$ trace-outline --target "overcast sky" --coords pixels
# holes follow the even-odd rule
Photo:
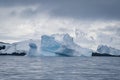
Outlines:
[[[91,47],[89,46],[96,47],[93,45],[104,44],[120,49],[120,0],[0,0],[0,41],[8,42],[12,42],[30,39],[39,39],[41,35],[46,34],[66,33],[68,33],[75,38],[75,41],[79,43],[81,45],[87,47]]]

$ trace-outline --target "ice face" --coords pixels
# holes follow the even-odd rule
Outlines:
[[[41,52],[40,50],[41,55],[48,56],[55,56],[56,55],[55,52],[56,51],[61,47],[61,44],[55,40],[55,38],[51,36],[43,35],[41,38],[41,47],[40,48]]]
[[[54,37],[45,35],[44,34],[41,38],[41,49],[44,51],[54,52],[61,47],[61,44],[54,39]]]
[[[65,46],[62,46],[59,50],[55,52],[57,55],[64,56],[75,56],[73,55],[75,51],[72,49],[71,49],[64,45]]]
[[[34,43],[29,43],[29,48],[30,46],[29,53],[28,55],[31,56],[37,56],[38,55],[37,48],[36,44]]]

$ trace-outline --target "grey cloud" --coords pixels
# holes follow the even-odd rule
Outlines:
[[[120,37],[120,26],[108,26],[103,29],[100,29],[101,31],[106,32],[112,33],[114,35]]]
[[[20,17],[29,18],[30,16],[30,18],[35,16],[35,14],[36,16],[38,12],[37,11],[30,8],[26,8],[28,9],[24,9],[20,14]]]
[[[120,5],[120,0],[5,0],[7,1],[3,0],[0,0],[0,6],[5,6],[3,7],[10,6],[19,6],[36,5],[42,5],[44,9],[48,9],[52,8],[51,12],[49,14],[53,17],[63,17],[81,19],[102,19],[119,20],[120,18],[120,9],[119,11],[120,6],[119,3]],[[37,9],[38,11],[31,11],[29,12],[30,16],[32,14],[36,14],[39,10],[39,8]]]
[[[17,13],[21,16],[19,17],[29,18],[38,16],[42,14],[45,14],[50,10],[42,6],[35,6],[35,8],[29,7],[30,8],[25,8],[19,13]]]
[[[16,16],[17,14],[17,12],[15,11],[11,11],[10,14],[10,16]]]
[[[30,39],[32,36],[33,38],[33,36],[29,34],[28,36],[28,34],[17,36],[13,35],[11,36],[9,32],[9,34],[7,33],[0,33],[1,35],[0,36],[0,40],[4,40],[2,41],[9,40],[15,40],[13,41],[17,40],[15,41],[21,40]]]
[[[65,28],[59,28],[58,31],[63,32],[71,32],[74,31],[66,28]]]
[[[1,7],[5,7],[18,6],[26,6],[36,4],[40,1],[38,0],[0,0],[0,5]]]
[[[59,3],[58,8],[56,8],[56,9],[52,11],[52,15],[54,16],[58,16],[69,17],[76,18],[80,19],[78,18],[85,19],[120,19],[120,14],[119,16],[120,12],[120,9],[119,11],[120,5],[119,6],[120,2],[119,0],[109,0],[111,1],[107,0],[98,0],[100,1],[96,0],[90,0],[92,1],[86,0],[70,0],[72,1],[67,2],[69,1],[64,1],[64,3],[60,2],[62,3]]]
[[[7,34],[4,34],[0,35],[0,40],[20,40],[22,38],[18,37],[14,37]]]

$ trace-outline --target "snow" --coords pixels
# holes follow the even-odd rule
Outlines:
[[[29,49],[29,43],[35,42],[33,43],[37,44],[37,47],[39,45],[40,41],[41,40],[26,40],[24,41],[17,42],[10,44],[5,44],[6,47],[5,50],[1,50],[1,53],[5,53],[10,54],[17,51],[23,51],[27,53],[28,55]]]
[[[97,49],[98,52],[102,54],[105,53],[113,55],[120,55],[120,50],[110,47],[106,45],[99,45]]]

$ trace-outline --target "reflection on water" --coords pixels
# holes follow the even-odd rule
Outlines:
[[[120,58],[108,57],[30,57],[8,56],[0,56],[0,80],[118,80],[120,79],[119,74],[120,76]]]

